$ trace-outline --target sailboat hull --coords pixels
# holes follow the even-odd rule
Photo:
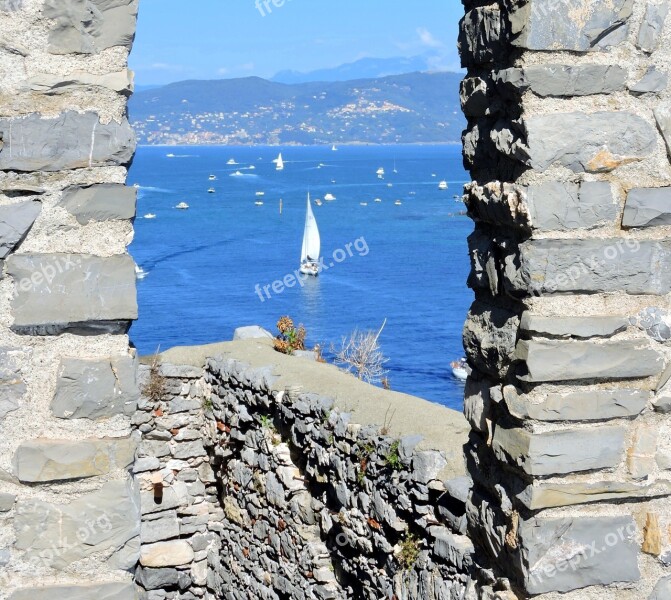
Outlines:
[[[299,270],[301,274],[308,276],[312,276],[317,277],[319,274],[319,265],[316,263],[302,263]]]

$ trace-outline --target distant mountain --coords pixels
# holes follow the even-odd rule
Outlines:
[[[465,122],[459,105],[459,83],[463,76],[456,73],[411,73],[386,77],[342,82],[318,82],[289,85],[254,77],[239,79],[179,82],[155,89],[141,91],[131,98],[129,110],[141,144],[304,144],[361,143],[439,143],[460,141]]]
[[[286,70],[278,73],[270,80],[275,82],[289,84],[317,82],[323,82],[346,81],[358,79],[378,78],[415,72],[431,71],[428,56],[403,57],[381,59],[375,58],[364,58],[351,63],[344,64],[336,67],[308,72],[300,72],[293,70]]]

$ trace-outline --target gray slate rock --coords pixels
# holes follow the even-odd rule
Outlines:
[[[671,576],[667,576],[660,579],[656,585],[648,600],[668,600],[671,596]]]
[[[548,64],[521,68],[511,68],[500,71],[495,74],[497,82],[514,87],[521,92],[528,90],[541,97],[561,97],[584,96],[599,94],[609,94],[626,89],[627,71],[618,65],[587,65],[577,66],[557,64]]]
[[[28,201],[10,205],[0,206],[0,259],[6,258],[24,239],[35,221],[41,212],[42,206],[41,202],[37,201]]]
[[[527,149],[520,151],[527,156],[522,160],[528,165],[543,172],[555,163],[568,168],[575,172],[588,172],[592,173],[609,172],[623,164],[644,159],[656,151],[657,137],[655,130],[647,121],[635,114],[626,112],[598,112],[588,114],[575,112],[569,113],[542,115],[533,115],[525,118],[524,123],[527,133]],[[513,145],[507,151],[514,155],[519,152]],[[568,130],[572,135],[565,135]]]
[[[655,307],[647,307],[630,319],[630,323],[640,329],[657,342],[663,343],[671,339],[671,316],[668,311]]]
[[[136,572],[136,582],[140,584],[145,590],[157,590],[177,586],[179,579],[179,570],[168,568],[144,568],[140,566]]]
[[[554,393],[550,392],[544,395],[541,402],[531,400],[523,394],[518,393],[514,386],[505,386],[504,391],[504,399],[511,415],[522,420],[534,420],[551,422],[566,421],[592,421],[622,418],[628,418],[639,415],[646,407],[649,397],[649,392],[625,389],[579,391],[562,393],[558,392]]]
[[[640,340],[607,341],[602,343],[579,341],[541,340],[521,341],[517,345],[516,358],[525,362],[527,373],[519,378],[531,382],[571,381],[585,379],[598,379],[602,380],[617,379],[640,378],[661,374],[664,367],[664,359],[661,354]]]
[[[21,10],[23,7],[23,0],[0,0],[0,11],[7,12],[11,12]]]
[[[663,104],[659,104],[653,111],[658,127],[665,141],[669,158],[671,159],[671,103],[667,103]]]
[[[73,586],[51,586],[31,588],[23,588],[14,592],[9,598],[9,600],[120,600],[141,600],[140,591],[132,583],[110,583],[108,584]]]
[[[637,47],[647,53],[651,53],[657,48],[659,41],[669,9],[669,4],[666,0],[662,2],[648,2],[643,22],[642,22],[637,41]]]
[[[71,187],[64,190],[60,205],[77,218],[78,222],[83,225],[92,221],[129,220],[135,218],[136,210],[137,189],[119,184],[99,184],[87,187]]]
[[[563,50],[584,52],[621,43],[626,37],[629,28],[628,21],[632,13],[633,0],[614,0],[610,2],[599,0],[530,0],[524,3],[515,3],[510,11],[509,18],[512,32],[517,35],[512,41],[513,45],[532,50]]]
[[[567,317],[546,317],[535,315],[526,310],[521,319],[520,328],[523,332],[548,336],[575,337],[580,338],[603,337],[609,337],[627,329],[629,322],[627,318],[615,316]]]
[[[660,92],[665,90],[668,84],[668,77],[666,73],[659,71],[653,66],[646,73],[637,83],[629,87],[630,91],[636,94],[651,93]]]
[[[56,25],[49,35],[49,51],[53,54],[68,54],[72,53],[89,54],[96,54],[105,49],[116,46],[131,47],[134,39],[139,0],[46,0],[42,14],[47,18],[56,20]]]
[[[519,468],[529,475],[542,476],[563,474],[615,467],[621,462],[624,452],[626,431],[625,427],[609,426],[595,426],[588,429],[567,429],[550,432],[533,434],[525,430],[517,428],[510,429],[499,426],[495,431],[492,444],[492,448],[497,458],[503,462]]]
[[[671,187],[662,187],[660,188],[636,188],[631,190],[627,196],[622,223],[622,227],[649,227],[671,225]]]
[[[665,295],[671,291],[671,271],[666,266],[671,263],[671,244],[665,241],[608,239],[560,240],[543,239],[525,242],[519,246],[519,254],[505,258],[504,284],[507,290],[515,296],[520,293],[538,295],[561,293],[594,293],[622,291],[631,294]]]
[[[27,483],[61,481],[105,475],[117,469],[125,469],[134,461],[136,445],[132,438],[108,438],[106,439],[91,439],[80,441],[41,439],[30,440],[22,443],[17,449],[14,456],[15,474],[21,482]]]
[[[15,294],[12,302],[13,330],[18,333],[34,335],[55,335],[66,332],[76,333],[103,332],[121,333],[126,331],[131,321],[137,318],[135,263],[127,254],[103,258],[87,255],[47,254],[23,254],[10,256],[6,263],[8,275],[14,278]]]
[[[88,73],[84,71],[76,71],[66,76],[43,73],[39,73],[26,80],[23,85],[25,89],[50,95],[70,93],[76,90],[88,91],[93,87],[105,88],[129,96],[133,90],[133,73],[127,69],[116,72],[99,75]]]
[[[631,516],[616,517],[585,517],[548,519],[536,518],[521,522],[519,530],[520,549],[526,592],[533,595],[552,592],[565,592],[590,586],[607,585],[616,582],[637,582],[640,578],[638,563],[638,544],[636,540],[636,524]]]
[[[59,368],[56,391],[51,404],[52,413],[58,418],[71,419],[85,418],[92,419],[100,419],[122,414],[130,417],[135,411],[140,394],[136,378],[136,364],[133,358],[127,355],[111,357],[103,360],[85,360],[70,358],[62,358]]]
[[[100,490],[82,496],[67,504],[52,504],[37,500],[21,500],[17,503],[14,524],[16,539],[15,548],[23,553],[23,560],[40,560],[55,569],[62,570],[72,563],[97,554],[105,554],[111,558],[107,561],[110,567],[128,570],[134,569],[139,557],[140,508],[138,491],[132,481],[117,481],[104,484]],[[127,551],[133,540],[139,541],[131,554]],[[80,598],[76,596],[55,596],[63,598]],[[90,600],[91,596],[82,595],[83,600]]]
[[[462,66],[466,67],[489,63],[502,53],[503,49],[502,36],[502,18],[500,8],[492,6],[483,6],[467,11],[460,24],[459,46]]]
[[[136,146],[135,133],[126,118],[120,124],[113,121],[103,125],[95,113],[89,112],[81,114],[73,111],[67,111],[54,118],[46,118],[36,113],[21,117],[0,119],[0,134],[3,144],[0,150],[0,169],[19,171],[57,171],[87,167],[127,165],[132,158]]]
[[[21,376],[20,370],[19,355],[20,351],[13,348],[6,348],[0,347],[0,420],[10,413],[19,408],[20,402],[27,390],[25,383]]]
[[[4,512],[8,512],[12,509],[14,505],[16,500],[16,496],[12,494],[0,493],[0,513]]]

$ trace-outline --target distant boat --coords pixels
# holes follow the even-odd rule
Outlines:
[[[213,194],[216,193],[216,189],[212,187],[207,190],[207,191],[209,194]]]
[[[156,214],[150,213],[146,213],[143,218],[148,219],[154,219],[156,218]]]
[[[140,280],[145,278],[146,277],[148,273],[141,268],[141,267],[136,264],[135,269],[136,279]]]
[[[216,175],[211,174],[209,177],[209,180],[212,181],[216,180],[217,179]]]
[[[457,379],[461,381],[465,381],[471,373],[471,369],[467,362],[466,358],[461,358],[460,360],[451,362],[450,364],[452,371],[453,376]]]
[[[319,261],[321,249],[321,245],[320,236],[316,220],[313,213],[310,198],[309,192],[307,198],[307,207],[305,224],[301,256],[300,272],[305,275],[314,276],[318,276],[319,272]]]
[[[448,185],[447,181],[444,180],[440,182],[438,188],[440,189],[438,190],[443,190],[443,191],[448,189]]]
[[[436,177],[438,176],[434,173],[430,176],[435,177]]]
[[[387,183],[387,187],[391,188],[392,186],[393,188],[393,184],[391,183]]]
[[[398,171],[396,167],[396,161],[394,158],[394,164],[393,173],[398,173]]]
[[[414,195],[412,196],[416,195],[416,192],[415,191],[411,191],[410,190],[409,195]]]
[[[239,177],[243,176],[243,173],[241,171],[237,171],[233,173],[229,176],[235,177]]]
[[[255,205],[260,206],[264,205],[264,202],[262,201],[257,201],[256,200]]]
[[[329,193],[328,193],[324,196],[324,200],[327,201],[332,201],[336,200],[336,198],[333,194]]]
[[[360,202],[360,205],[363,206],[368,206],[368,203],[366,202]]]
[[[141,187],[140,184],[136,183],[134,183],[132,187],[137,188],[135,189],[139,189]]]
[[[338,149],[335,144],[334,144],[331,149],[331,150],[335,152],[336,151],[338,151]]]
[[[255,170],[256,168],[256,166],[252,165],[251,165],[247,168],[250,170]]]
[[[232,158],[227,161],[228,166],[229,165],[234,165],[239,164],[235,161],[236,160]]]
[[[318,206],[322,206],[322,200],[318,198],[317,197],[314,201],[314,203]]]
[[[375,197],[374,202],[379,203],[383,202],[382,201],[380,198],[376,198]]]
[[[394,204],[397,205],[402,205],[402,201],[399,199],[400,200],[396,200]]]
[[[331,182],[332,184],[336,184],[336,180],[334,179],[332,179]]]
[[[377,175],[380,176],[384,176],[385,174],[385,172],[384,168],[380,167],[376,172]]]
[[[166,153],[166,157],[170,158],[174,158],[175,156],[176,155],[172,153],[168,153],[167,155]]]
[[[284,163],[281,152],[275,161],[274,161],[276,165],[276,171],[280,171],[284,170]]]
[[[189,209],[189,205],[185,202],[182,202],[175,206],[176,209],[184,210]]]
[[[256,196],[259,197],[265,196],[265,192],[261,191],[257,191],[259,192],[256,192]]]

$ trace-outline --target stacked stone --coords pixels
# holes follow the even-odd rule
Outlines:
[[[470,241],[472,268],[469,283],[476,295],[463,336],[473,372],[466,389],[465,411],[473,429],[467,457],[475,485],[468,502],[469,531],[489,575],[510,580],[521,597],[565,592],[566,599],[671,597],[671,424],[669,420],[671,387],[671,269],[671,122],[669,2],[662,0],[529,0],[492,2],[464,0],[466,15],[461,24],[460,51],[468,73],[462,85],[462,104],[469,123],[464,136],[464,158],[473,178],[464,198],[476,226]],[[482,585],[482,593],[493,595],[492,586]]]
[[[146,600],[188,600],[221,598],[220,553],[224,513],[219,503],[215,476],[203,443],[205,427],[205,391],[202,368],[161,365],[158,375],[162,382],[156,397],[143,396],[132,422],[142,436],[138,449],[134,470],[141,493],[141,511],[142,515],[140,560],[135,576],[136,581],[146,593]],[[143,368],[141,377],[147,382],[150,370]]]
[[[212,395],[207,399],[210,439],[206,444],[219,485],[224,513],[221,562],[221,575],[226,598],[241,600],[249,598],[278,599],[390,598],[455,600],[463,597],[470,580],[473,548],[466,535],[466,496],[471,483],[466,478],[442,482],[439,474],[447,463],[441,452],[417,449],[421,436],[393,440],[377,427],[350,423],[350,415],[333,407],[333,400],[312,394],[273,390],[270,370],[253,370],[234,360],[209,359],[205,378]]]
[[[130,577],[139,554],[139,515],[137,491],[128,472],[136,450],[129,423],[139,396],[134,358],[125,331],[137,316],[134,265],[125,248],[131,242],[136,190],[123,186],[136,143],[125,112],[133,81],[126,64],[135,29],[138,0],[1,0],[0,5],[0,99],[0,440],[0,599],[83,598],[128,599],[137,597]]]

